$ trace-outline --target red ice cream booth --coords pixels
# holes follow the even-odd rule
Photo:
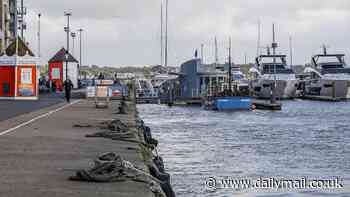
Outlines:
[[[9,47],[0,57],[0,99],[11,100],[37,100],[39,97],[39,92],[38,83],[40,71],[39,67],[37,64],[37,59],[29,49],[22,43],[21,44],[22,47],[17,49],[17,51],[21,50],[15,54],[15,52],[11,53],[11,44]]]
[[[66,79],[66,63],[68,63],[68,74],[67,74],[69,78],[72,82],[74,88],[78,88],[78,62],[71,54],[66,51],[66,49],[62,48],[49,60],[49,78],[55,86],[58,91],[63,91],[63,84]]]

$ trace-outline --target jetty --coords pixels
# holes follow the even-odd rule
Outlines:
[[[174,196],[170,183],[169,175],[164,172],[164,165],[162,159],[154,153],[158,142],[152,138],[150,130],[137,115],[135,97],[131,94],[129,98],[122,100],[110,100],[108,108],[97,109],[93,100],[82,99],[73,101],[69,104],[61,103],[33,112],[0,122],[0,141],[2,161],[0,171],[2,178],[0,182],[0,196],[22,197],[27,196],[86,197],[106,196],[131,197],[161,197]],[[118,170],[118,178],[115,173],[108,177],[109,174],[96,168],[100,161],[105,169],[120,161],[121,165]]]
[[[324,96],[308,95],[304,95],[299,98],[307,100],[320,101],[333,102],[337,102],[349,100],[345,98],[333,97]]]
[[[268,100],[263,100],[253,99],[253,101],[252,102],[256,109],[261,110],[268,110],[277,111],[282,110],[282,104],[280,103],[272,103]]]

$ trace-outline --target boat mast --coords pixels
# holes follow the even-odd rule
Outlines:
[[[275,25],[273,22],[273,41],[272,45],[273,51],[273,56],[277,55],[276,54],[276,49],[278,46],[277,42],[276,44],[275,29]],[[276,59],[277,58],[273,57],[274,69],[274,92],[277,86],[277,80],[276,73],[277,75],[276,68]],[[272,94],[274,94],[273,92]]]
[[[256,54],[257,58],[260,54],[260,49],[261,35],[261,22],[259,19],[258,24],[258,32],[257,47],[257,56]]]
[[[276,44],[275,28],[275,24],[273,22],[273,41],[272,45],[273,53],[274,57],[276,54],[276,49],[278,46],[277,42]],[[273,58],[275,64],[276,61],[276,58]]]
[[[232,44],[231,40],[231,36],[229,39],[229,69],[228,74],[229,86],[230,94],[232,90],[232,64],[231,49],[232,45],[230,44]]]
[[[322,44],[324,45],[322,46],[324,55],[327,55],[327,48],[326,44]]]
[[[204,44],[201,44],[201,56],[202,64],[204,64]]]
[[[218,45],[216,35],[215,37],[215,64],[216,68],[218,64]]]
[[[161,39],[161,47],[160,45],[161,49],[161,66],[165,65],[164,64],[164,53],[163,55],[164,51],[164,49],[163,42],[164,44],[163,37],[163,0],[161,0],[161,28],[160,26],[161,30],[161,37],[160,35]]]
[[[165,67],[169,66],[168,65],[168,0],[166,0],[166,15],[165,19],[166,17],[165,32]]]
[[[293,49],[292,40],[292,36],[290,36],[289,39],[290,55],[290,65],[292,68],[293,64]]]

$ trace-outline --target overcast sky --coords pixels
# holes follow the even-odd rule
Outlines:
[[[277,52],[289,54],[289,35],[293,38],[294,57],[293,62],[300,64],[310,62],[311,55],[321,52],[321,46],[324,42],[330,47],[328,52],[343,52],[350,55],[350,0],[214,0],[169,0],[169,59],[170,65],[178,66],[183,62],[193,57],[196,48],[200,49],[201,43],[205,45],[204,49],[205,61],[210,62],[214,61],[214,37],[217,36],[219,46],[219,58],[222,63],[226,60],[229,36],[232,36],[234,62],[239,63],[244,62],[244,54],[247,53],[248,61],[252,62],[257,53],[258,21],[262,22],[262,38],[261,45],[265,46],[271,43],[272,37],[272,22],[276,23],[277,40],[280,46]],[[83,64],[108,65],[122,66],[129,65],[151,65],[160,64],[160,0],[63,0],[59,1],[47,0],[24,0],[29,13],[27,17],[28,29],[26,36],[34,51],[37,51],[37,14],[42,12],[42,56],[47,60],[63,46],[66,46],[66,36],[64,30],[66,19],[63,15],[64,11],[70,11],[74,14],[71,19],[72,31],[81,28],[85,29],[83,36]],[[78,39],[76,39],[75,55],[78,59]]]

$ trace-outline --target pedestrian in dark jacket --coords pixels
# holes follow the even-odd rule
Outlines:
[[[65,80],[64,84],[65,92],[65,96],[68,103],[70,102],[71,94],[71,90],[73,89],[73,85],[71,80],[68,78],[69,79]]]
[[[53,93],[56,93],[56,87],[57,89],[56,84],[56,82],[52,81],[50,82],[51,84],[51,89]]]

